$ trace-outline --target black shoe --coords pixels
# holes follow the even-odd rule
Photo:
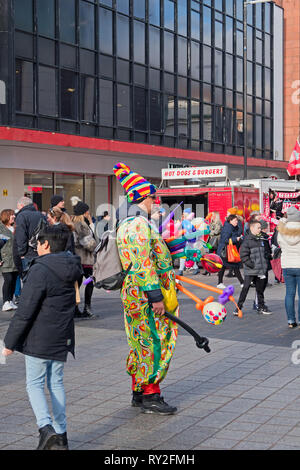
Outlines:
[[[50,448],[50,450],[69,450],[68,443],[67,434],[66,432],[62,434],[57,434],[57,440]]]
[[[80,318],[82,317],[82,313],[77,305],[76,304],[74,318]]]
[[[288,323],[288,327],[291,328],[295,328],[299,325],[295,322],[293,323]]]
[[[163,397],[162,397],[157,393],[158,394],[144,395],[143,394],[143,399],[141,409],[142,412],[147,414],[152,413],[156,413],[164,415],[170,415],[174,414],[177,410],[177,408],[175,407],[170,406],[166,403],[164,402]]]
[[[85,318],[94,319],[96,318],[96,315],[92,313],[91,308],[91,306],[87,304],[85,304],[84,309],[81,315],[81,318]]]
[[[257,313],[267,315],[273,314],[272,313],[266,305],[263,306],[258,308]]]
[[[37,449],[35,450],[50,450],[50,449],[57,441],[57,435],[54,429],[51,425],[47,425],[39,429],[40,437],[39,443]]]
[[[236,277],[234,273],[230,273],[230,272],[226,275],[224,276],[228,278],[232,278]]]
[[[143,392],[133,391],[132,395],[132,399],[131,404],[133,407],[141,407],[143,402]]]

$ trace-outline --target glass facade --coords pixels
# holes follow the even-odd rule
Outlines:
[[[243,0],[14,0],[14,45],[15,65],[13,125],[79,135],[146,143],[171,147],[237,155],[243,155]],[[260,158],[273,158],[273,118],[272,111],[273,69],[272,51],[273,37],[272,25],[273,5],[267,3],[248,6],[247,43],[247,121],[248,155]]]

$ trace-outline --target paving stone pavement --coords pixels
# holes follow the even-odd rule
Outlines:
[[[242,319],[232,316],[233,304],[227,304],[228,314],[226,321],[217,328],[207,324],[196,310],[192,301],[180,294],[181,317],[202,335],[209,337],[211,350],[209,354],[196,348],[193,338],[180,328],[176,350],[167,376],[162,385],[162,391],[166,401],[178,407],[178,413],[172,416],[143,415],[138,408],[131,408],[130,380],[125,371],[125,363],[128,350],[123,324],[121,304],[118,293],[108,293],[95,290],[93,301],[94,312],[100,316],[95,320],[76,320],[76,361],[70,356],[65,368],[65,384],[67,399],[68,433],[71,449],[86,450],[200,450],[235,449],[262,450],[266,449],[283,450],[300,450],[300,365],[292,363],[293,342],[300,339],[300,329],[288,330],[284,306],[285,285],[274,285],[266,290],[266,302],[274,314],[269,316],[259,315],[252,310],[254,289],[250,289],[249,298],[246,302]],[[37,446],[38,434],[34,416],[29,404],[25,388],[24,357],[15,352],[0,369],[0,449],[7,450],[33,449]],[[0,312],[0,339],[3,339],[12,314]],[[216,276],[204,277],[198,274],[197,279],[216,286]],[[192,291],[197,292],[202,299],[210,294],[192,287]],[[233,279],[231,283],[237,288],[235,299],[239,292],[237,281]]]

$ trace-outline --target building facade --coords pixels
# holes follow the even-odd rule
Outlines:
[[[118,193],[112,174],[112,167],[118,160],[125,160],[144,175],[159,183],[161,169],[170,165],[197,165],[221,162],[229,164],[230,178],[242,177],[244,145],[244,93],[247,93],[247,133],[249,177],[286,174],[283,159],[283,124],[280,117],[283,110],[283,9],[273,2],[247,6],[247,77],[243,81],[243,0],[0,0],[0,126],[0,202],[2,206],[26,193],[31,194],[41,209],[47,210],[52,192],[64,194],[68,206],[70,197],[77,194],[88,202],[94,212],[99,204],[115,200]]]

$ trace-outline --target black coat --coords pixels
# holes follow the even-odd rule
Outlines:
[[[265,241],[262,236],[255,236],[250,232],[245,238],[241,246],[240,253],[241,259],[243,263],[244,271],[245,276],[251,276],[266,275],[268,268],[268,263],[269,259],[266,258],[266,254]]]
[[[227,257],[222,256],[222,252],[225,246],[226,250],[229,243],[229,239],[232,239],[232,243],[235,245],[239,244],[238,243],[237,238],[241,236],[239,226],[234,226],[230,223],[226,221],[225,221],[224,225],[222,229],[219,243],[217,251],[217,255],[221,256],[223,262],[223,266],[231,268],[237,267],[241,267],[241,263],[231,263],[227,261]]]
[[[66,361],[68,352],[74,353],[74,315],[76,303],[75,288],[75,281],[81,277],[82,273],[80,258],[67,252],[63,252],[55,254],[49,254],[33,259],[21,295],[17,311],[10,324],[4,340],[5,348],[18,351],[26,355],[47,359],[61,361]]]
[[[37,227],[40,220],[43,216],[40,212],[36,210],[34,204],[30,204],[23,207],[18,213],[16,217],[16,226],[14,239],[15,247],[14,252],[15,256],[25,257],[31,259],[37,256],[37,253],[30,247],[28,243],[34,232]],[[19,261],[15,260],[16,267]]]

